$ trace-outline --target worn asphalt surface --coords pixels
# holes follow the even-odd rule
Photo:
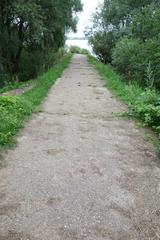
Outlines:
[[[75,55],[69,67],[65,71],[62,77],[51,90],[42,107],[42,112],[35,114],[18,136],[18,146],[7,153],[3,162],[3,166],[0,170],[0,240],[156,240],[160,239],[160,161],[154,152],[153,148],[145,139],[143,131],[137,128],[132,121],[117,115],[126,109],[124,105],[113,98],[111,93],[104,86],[104,82],[83,55]]]

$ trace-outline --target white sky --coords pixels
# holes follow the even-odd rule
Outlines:
[[[103,2],[103,0],[81,0],[84,6],[83,7],[83,11],[79,16],[79,20],[77,28],[77,32],[76,34],[72,33],[69,34],[69,36],[75,36],[79,37],[84,36],[84,35],[83,31],[84,33],[85,28],[89,23],[90,18],[92,13],[94,13],[96,8],[98,5],[98,4]]]

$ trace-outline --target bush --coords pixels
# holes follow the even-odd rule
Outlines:
[[[127,75],[129,78],[133,71],[132,66],[133,59],[137,57],[139,50],[140,52],[140,44],[138,40],[130,39],[129,39],[126,37],[125,37],[117,43],[115,49],[114,47],[112,56],[113,60],[112,62],[113,64],[117,69],[120,72]]]
[[[145,126],[149,126],[153,128],[159,133],[160,133],[160,95],[153,90],[146,90],[145,92],[141,93],[141,94],[135,102],[129,106],[129,115],[140,118],[144,123]]]
[[[135,81],[143,86],[148,87],[152,85],[154,84],[155,88],[160,88],[159,84],[160,82],[160,68],[159,70],[160,62],[160,43],[158,40],[154,39],[149,40],[145,42],[141,42],[137,39],[130,39],[126,37],[120,40],[116,45],[116,46],[113,51],[112,57],[113,59],[112,63],[120,73],[124,74],[128,77],[127,78]],[[153,84],[150,82],[151,80]]]
[[[32,110],[32,104],[23,98],[10,96],[0,96],[0,123],[1,121],[0,128],[0,144],[4,144],[3,145],[10,141],[12,137],[22,125],[22,121],[25,117],[26,116],[31,114]]]
[[[70,46],[69,50],[70,50],[71,53],[76,54],[80,54],[81,52],[81,48],[77,46]]]
[[[30,79],[36,78],[38,74],[41,74],[44,70],[43,62],[45,61],[44,58],[44,56],[41,51],[38,50],[34,51],[34,55],[32,52],[28,52],[24,50],[23,50],[20,61],[20,71],[17,75],[19,81],[26,81]]]
[[[91,53],[86,49],[81,49],[81,54],[85,55],[89,55]]]
[[[32,51],[28,52],[24,50],[23,51],[21,56],[20,65],[20,72],[16,74],[15,78],[17,78],[17,80],[22,82],[27,81],[30,79],[33,79],[42,74],[47,70],[51,68],[54,65],[59,62],[59,59],[61,59],[65,56],[66,52],[64,48],[60,48],[57,52],[52,48],[46,53],[45,53],[38,49],[36,50],[34,50],[34,55]]]
[[[15,134],[16,134],[23,124],[23,123],[27,116],[29,116],[42,101],[45,96],[47,95],[48,91],[50,88],[54,83],[58,77],[60,77],[63,71],[68,65],[72,56],[71,54],[68,54],[56,65],[51,69],[37,79],[36,84],[33,88],[24,93],[19,97],[11,96],[0,96],[0,145],[4,145],[12,143],[13,138]]]
[[[92,46],[94,54],[95,53],[99,60],[100,60],[105,63],[111,63],[112,59],[112,49],[115,45],[116,38],[115,37],[113,32],[110,32],[106,33],[98,33],[93,36],[89,38],[89,42]]]
[[[86,49],[84,49],[77,46],[70,46],[69,51],[74,54],[79,54],[88,55],[91,53]]]

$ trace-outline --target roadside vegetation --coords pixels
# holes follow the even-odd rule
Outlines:
[[[92,24],[86,31],[86,35],[89,39],[89,42],[93,48],[93,50],[99,61],[89,56],[89,60],[106,80],[107,87],[113,91],[115,95],[125,102],[128,106],[128,115],[142,120],[144,126],[151,127],[160,137],[160,23],[160,1],[154,0],[144,0],[140,1],[132,0],[104,0],[103,4],[99,5],[92,17]]]
[[[0,3],[0,146],[7,146],[14,142],[14,136],[23,125],[24,121],[36,108],[42,101],[50,88],[61,74],[70,61],[72,54],[70,53],[67,54],[64,48],[66,36],[66,32],[71,30],[75,32],[78,19],[78,14],[82,9],[81,0],[68,1],[64,0],[61,1],[57,0],[24,1],[18,0],[2,0]],[[32,85],[32,89],[25,92],[19,96],[2,96],[2,93],[15,89],[24,88]]]
[[[62,0],[33,0],[24,1],[20,0],[1,0],[0,3],[0,88],[4,87],[11,83],[24,82],[33,79],[42,74],[54,65],[59,58],[60,48],[62,52],[66,38],[65,33],[70,30],[76,31],[76,27],[78,18],[76,14],[82,10],[82,5],[80,0],[68,0],[70,1]]]
[[[122,76],[115,71],[112,66],[108,65],[106,65],[95,58],[91,56],[89,56],[89,62],[94,65],[97,71],[99,72],[102,77],[106,82],[106,87],[110,90],[111,90],[114,95],[124,102],[128,107],[128,111],[124,114],[127,116],[140,119],[143,126],[152,128],[156,133],[159,136],[155,139],[159,139],[158,141],[154,139],[154,142],[156,146],[159,153],[160,153],[160,94],[157,90],[148,88],[145,89],[140,86],[136,83],[131,82],[129,83],[125,82]]]
[[[0,96],[0,145],[3,146],[8,146],[8,145],[13,143],[14,142],[14,138],[19,129],[23,126],[25,120],[35,111],[37,107],[42,101],[47,94],[50,88],[54,83],[56,79],[60,77],[63,71],[68,65],[72,56],[72,54],[68,53],[70,54],[65,55],[63,59],[56,65],[45,73],[36,79],[36,85],[30,90],[18,97],[16,96]]]
[[[2,93],[9,94],[7,93],[13,90],[20,89],[24,89],[32,85],[33,83],[34,85],[34,80],[30,80],[26,82],[15,82],[11,83],[11,82],[9,83],[4,87],[0,89],[0,94],[4,94]]]
[[[75,45],[69,47],[69,51],[74,54],[80,54],[89,55],[90,54],[88,50],[86,49],[81,48],[77,46],[73,46]]]
[[[143,0],[139,1],[135,0],[104,0],[104,4],[100,5],[94,14],[92,18],[93,23],[90,28],[86,29],[86,36],[88,36],[90,44],[92,45],[94,53],[97,55],[98,59],[107,64],[111,64],[119,73],[123,75],[123,79],[127,82],[131,81],[143,87],[155,88],[160,90],[160,18],[160,1],[154,0]]]

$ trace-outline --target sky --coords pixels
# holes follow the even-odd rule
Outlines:
[[[98,4],[103,2],[103,0],[82,0],[83,6],[83,11],[79,16],[79,20],[78,24],[77,29],[78,30],[76,34],[72,33],[71,33],[68,35],[72,37],[74,36],[79,37],[83,37],[84,35],[83,31],[84,33],[85,28],[89,23],[90,17],[91,19],[91,14],[95,12],[95,10],[98,5]]]

